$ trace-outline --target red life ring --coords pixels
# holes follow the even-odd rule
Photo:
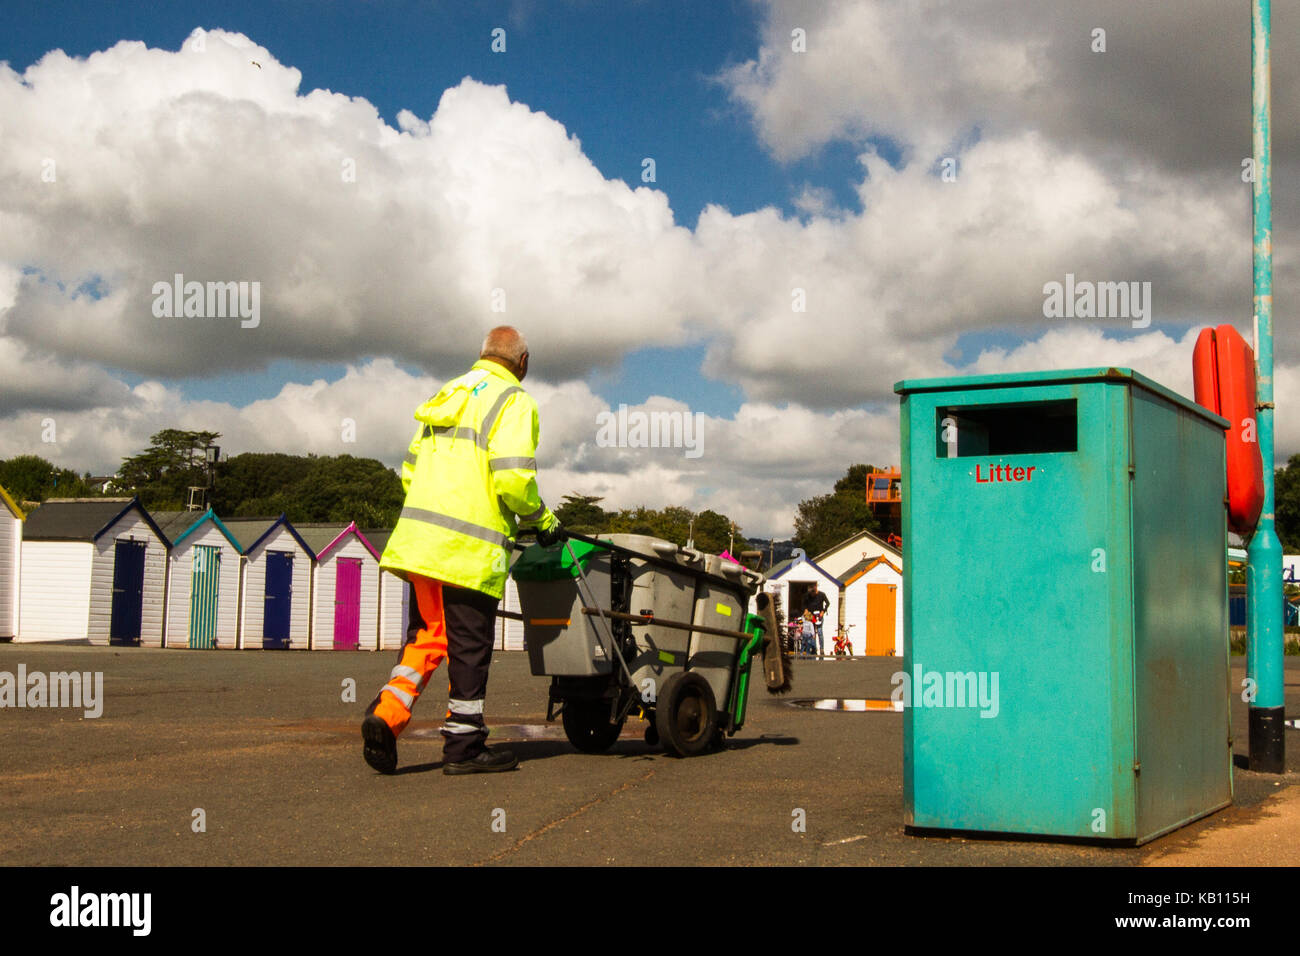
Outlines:
[[[1228,498],[1228,524],[1233,531],[1245,535],[1252,534],[1262,509],[1263,499],[1263,463],[1257,436],[1255,363],[1253,351],[1233,326],[1225,324],[1214,328],[1203,329],[1199,335],[1193,353],[1194,390],[1197,403],[1231,422],[1226,437],[1226,471]]]

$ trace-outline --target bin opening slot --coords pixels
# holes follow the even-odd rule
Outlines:
[[[936,411],[936,455],[942,459],[974,456],[1077,452],[1078,428],[1076,399],[1044,401],[939,407]]]

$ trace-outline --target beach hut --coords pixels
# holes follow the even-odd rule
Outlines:
[[[30,514],[23,527],[18,641],[76,640],[97,644],[161,646],[162,637],[169,542],[136,498],[51,499]]]
[[[307,649],[310,643],[311,591],[315,554],[283,513],[276,519],[236,519],[225,522],[225,526],[243,547],[240,621],[238,646],[243,649]]]
[[[0,641],[11,641],[18,634],[19,594],[19,580],[24,516],[21,509],[4,488],[0,486]]]
[[[514,620],[498,616],[496,628],[495,650],[525,650],[523,621]],[[506,611],[521,614],[521,607],[517,587],[512,576],[507,581],[501,608]],[[519,552],[515,552],[511,561],[517,560]]]
[[[380,586],[379,551],[354,522],[346,525],[298,525],[298,532],[316,552],[316,568],[313,583],[311,648],[318,650],[378,649]],[[328,543],[319,543],[329,537]]]
[[[805,594],[811,589],[812,582],[816,582],[820,591],[826,595],[829,605],[823,621],[823,650],[830,654],[833,644],[833,638],[839,623],[841,585],[839,580],[804,555],[799,556],[780,562],[771,569],[764,582],[763,589],[779,598],[786,621],[802,612]],[[750,611],[756,608],[751,598]]]
[[[238,645],[241,570],[242,557],[240,544],[210,508],[203,513],[189,512],[192,522],[173,539],[169,560],[165,646],[198,649],[234,649]],[[168,515],[168,525],[174,529],[180,522]]]
[[[864,561],[884,556],[896,567],[903,568],[903,556],[900,550],[869,531],[861,531],[840,542],[812,559],[821,568],[842,581],[849,569]]]
[[[380,589],[379,646],[380,650],[398,650],[403,646],[409,619],[410,586],[405,580],[387,571],[380,571]]]
[[[903,656],[903,578],[901,569],[883,555],[861,561],[846,571],[842,580],[843,587],[842,616],[856,656]]]
[[[399,650],[404,644],[409,615],[408,606],[410,596],[410,586],[404,579],[382,569],[379,578],[379,649],[384,650]],[[392,533],[391,529],[363,530],[366,538],[381,556]]]

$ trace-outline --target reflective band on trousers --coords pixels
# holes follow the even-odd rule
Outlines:
[[[504,470],[520,468],[536,470],[537,466],[536,459],[531,457],[502,457],[488,460],[490,467],[494,470]]]
[[[414,704],[414,698],[409,692],[390,683],[385,685],[383,689],[391,694],[404,704],[408,711],[411,710]]]
[[[500,532],[445,515],[423,509],[407,506],[402,509],[400,517],[435,525],[504,547],[510,547],[511,539]]]
[[[458,700],[449,698],[448,703],[448,710],[454,713],[464,715],[482,715],[484,708],[484,700]]]
[[[479,726],[458,722],[446,721],[440,731],[445,734],[471,734],[483,732],[486,728]]]
[[[390,678],[404,677],[409,680],[418,688],[421,686],[422,678],[418,671],[406,665],[399,664],[395,666],[390,674]]]

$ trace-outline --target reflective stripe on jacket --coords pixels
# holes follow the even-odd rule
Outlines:
[[[506,368],[490,360],[480,360],[464,375],[451,381],[414,413],[419,426],[400,470],[406,498],[399,520],[381,558],[381,567],[402,575],[412,573],[502,598],[513,539],[520,523],[548,530],[558,521],[541,500],[536,483],[536,449],[539,432],[538,405]]]

